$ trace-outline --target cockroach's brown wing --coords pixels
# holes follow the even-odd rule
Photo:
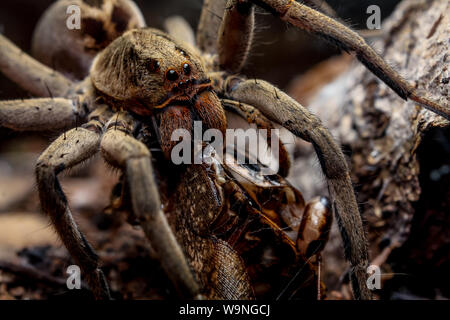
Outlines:
[[[235,157],[226,154],[225,169],[228,174],[242,189],[249,196],[252,201],[252,206],[261,214],[262,218],[274,227],[282,230],[294,243],[297,238],[298,231],[305,206],[305,201],[300,191],[295,188],[285,179],[279,175],[275,174],[266,175],[263,169],[264,165],[260,163],[254,164],[248,164],[247,160],[244,164],[239,164]]]
[[[245,262],[246,268],[255,290],[255,297],[262,298],[292,297],[310,299],[315,299],[315,268],[299,251],[296,243],[305,208],[305,202],[301,193],[287,182],[284,178],[276,174],[268,175],[263,175],[263,165],[259,163],[254,165],[244,164],[239,164],[234,156],[230,156],[223,166],[230,184],[234,184],[233,193],[238,194],[242,202],[230,206],[228,216],[234,218],[239,221],[232,232],[228,231],[226,239],[240,255]]]

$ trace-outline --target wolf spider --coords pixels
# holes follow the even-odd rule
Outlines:
[[[246,192],[226,174],[220,180],[221,164],[184,166],[178,171],[180,178],[175,197],[179,202],[175,222],[169,222],[162,209],[148,139],[156,133],[158,143],[167,162],[176,142],[170,140],[172,132],[180,127],[191,131],[193,119],[200,119],[205,127],[225,131],[227,124],[225,109],[233,110],[259,127],[271,129],[274,123],[285,127],[295,135],[313,144],[328,183],[332,206],[342,235],[346,258],[351,262],[350,277],[355,299],[371,299],[371,294],[366,285],[366,270],[368,266],[368,250],[362,222],[344,155],[338,145],[319,119],[285,93],[264,80],[248,79],[238,75],[246,61],[253,38],[255,5],[265,9],[288,23],[327,40],[353,55],[402,98],[412,100],[449,120],[450,113],[448,108],[421,95],[389,66],[358,34],[335,20],[305,4],[290,0],[205,0],[195,42],[190,29],[175,22],[169,26],[169,34],[156,30],[122,23],[123,35],[115,35],[95,57],[88,77],[78,83],[29,57],[0,34],[0,69],[11,79],[33,94],[44,98],[0,102],[0,125],[14,130],[57,131],[74,128],[64,133],[43,152],[36,164],[37,185],[43,211],[48,214],[59,236],[73,258],[80,266],[96,298],[109,298],[110,294],[96,254],[74,221],[66,198],[57,179],[58,174],[90,158],[99,151],[107,162],[123,171],[132,214],[140,224],[159,257],[163,268],[181,295],[185,297],[230,298],[252,298],[252,289],[241,259],[229,244],[215,237],[211,228],[220,218],[225,196],[235,195],[236,200],[251,208],[248,198],[241,196]],[[328,202],[316,199],[303,211],[321,215],[327,222]],[[101,10],[131,1],[85,1],[79,3]],[[287,154],[282,150],[282,164],[279,179],[287,175],[289,163]],[[296,250],[306,254],[308,250],[300,240]],[[219,26],[214,12],[225,12]],[[293,203],[300,203],[298,192],[288,188],[295,194]],[[272,222],[274,230],[279,227]]]

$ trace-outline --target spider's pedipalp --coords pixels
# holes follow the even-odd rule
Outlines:
[[[368,45],[360,35],[341,23],[305,5],[292,0],[250,0],[254,3],[266,9],[279,17],[283,20],[297,27],[307,31],[324,39],[334,44],[341,49],[354,54],[361,63],[393,90],[402,98],[406,100],[409,99],[415,101],[424,107],[450,120],[450,109],[448,103],[441,105],[419,94],[413,86],[402,77],[388,64],[384,60],[372,47]]]
[[[80,113],[83,111],[78,107],[78,102],[70,99],[58,98],[41,98],[37,99],[15,100],[0,101],[0,126],[6,127],[18,131],[61,131],[77,126],[85,115]]]
[[[263,80],[248,80],[240,82],[233,77],[229,82],[233,83],[226,94],[228,98],[250,104],[260,110],[270,120],[283,126],[299,137],[312,143],[316,151],[323,171],[328,181],[329,189],[333,202],[336,216],[344,243],[346,257],[351,263],[353,270],[352,276],[354,294],[356,298],[370,299],[371,295],[365,284],[366,278],[366,269],[368,265],[368,250],[365,235],[350,176],[350,172],[347,166],[345,158],[340,148],[334,140],[328,130],[324,127],[319,119],[286,94]]]
[[[53,70],[30,57],[0,33],[0,71],[4,73],[7,77],[19,85],[24,89],[33,94],[40,97],[65,96],[73,86],[73,82],[58,72]]]
[[[76,128],[67,132],[50,145],[39,158],[36,167],[36,172],[37,182],[40,200],[43,211],[48,214],[60,238],[71,255],[82,271],[84,276],[93,292],[96,299],[110,299],[109,290],[103,273],[99,267],[98,257],[79,229],[72,216],[67,199],[62,189],[58,180],[57,175],[64,170],[72,167],[88,159],[97,153],[102,131],[93,130],[82,128]]]
[[[167,159],[170,159],[172,148],[180,142],[171,139],[173,133],[177,130],[184,129],[191,133],[193,126],[193,121],[191,111],[188,107],[184,106],[172,106],[165,108],[162,112],[157,115],[160,124],[159,128],[160,140],[161,147]]]
[[[254,34],[254,26],[255,22],[254,11],[254,5],[248,1],[238,0],[228,0],[219,32],[217,45],[218,49],[219,63],[221,68],[233,74],[240,72],[246,62],[250,49]]]
[[[181,295],[190,298],[198,297],[199,289],[190,270],[183,252],[174,235],[162,210],[157,186],[155,182],[151,160],[151,154],[146,146],[129,134],[134,121],[129,114],[123,113],[121,117],[113,116],[109,123],[109,127],[101,142],[101,152],[105,159],[111,164],[124,170],[130,190],[133,213],[139,220],[146,235],[159,257],[163,268]]]

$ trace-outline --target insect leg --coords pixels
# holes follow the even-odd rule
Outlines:
[[[255,22],[254,11],[254,5],[246,0],[228,0],[225,10],[218,36],[218,47],[219,63],[221,68],[233,74],[240,72],[246,61],[250,50],[254,35],[254,28]]]

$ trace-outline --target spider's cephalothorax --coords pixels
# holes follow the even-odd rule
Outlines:
[[[170,36],[155,29],[141,29],[129,31],[119,38],[98,55],[93,64],[91,71],[91,78],[94,86],[114,107],[143,116],[157,115],[160,121],[161,146],[164,152],[168,157],[175,142],[171,142],[171,133],[177,129],[184,129],[191,131],[194,119],[201,121],[206,128],[220,129],[224,133],[226,126],[225,114],[217,96],[212,90],[212,83],[197,52],[193,52],[181,44],[174,41]]]
[[[253,298],[249,267],[242,261],[247,251],[232,245],[243,243],[241,230],[253,229],[250,221],[242,218],[240,210],[235,211],[229,203],[237,203],[245,212],[273,230],[298,256],[307,256],[320,251],[327,237],[330,221],[330,210],[334,210],[344,243],[345,255],[351,264],[350,277],[355,298],[369,299],[371,294],[366,285],[368,252],[364,231],[345,158],[339,146],[319,119],[285,93],[264,80],[248,79],[238,75],[246,60],[253,37],[255,4],[268,10],[287,22],[332,42],[356,57],[404,99],[411,99],[445,118],[450,119],[449,105],[430,100],[418,94],[414,87],[401,77],[356,33],[335,20],[302,3],[290,0],[205,0],[195,42],[192,31],[186,23],[177,19],[167,22],[168,34],[152,29],[136,29],[127,31],[96,56],[89,75],[84,81],[76,83],[23,53],[0,34],[0,71],[32,93],[43,98],[0,102],[0,126],[18,130],[41,130],[66,131],[43,152],[36,165],[37,186],[43,211],[48,214],[60,238],[85,275],[86,280],[97,298],[109,298],[109,292],[97,256],[75,222],[57,177],[59,173],[88,159],[100,151],[107,162],[123,171],[133,217],[139,222],[157,254],[165,271],[180,294],[187,297],[232,298]],[[276,123],[286,128],[298,137],[312,143],[328,183],[331,202],[318,198],[305,205],[301,194],[283,180],[289,169],[289,158],[285,149],[280,147],[280,175],[273,180],[255,179],[256,169],[246,179],[240,166],[222,166],[216,162],[179,168],[176,186],[172,199],[176,204],[176,221],[169,223],[160,201],[161,193],[154,177],[152,155],[145,141],[145,132],[158,131],[166,164],[175,142],[171,141],[172,131],[180,128],[191,130],[194,120],[201,120],[204,128],[214,128],[225,131],[226,121],[224,109],[234,112],[260,128],[271,130]],[[118,0],[83,1],[109,13]],[[217,19],[217,12],[223,12],[223,20]],[[222,237],[215,234],[222,229]]]

